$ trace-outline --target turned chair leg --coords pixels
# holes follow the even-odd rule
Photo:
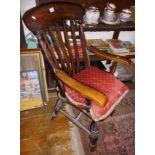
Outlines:
[[[97,122],[92,121],[92,122],[90,126],[90,133],[91,131],[90,138],[90,147],[91,151],[94,151],[96,147],[99,133],[99,128]]]
[[[51,115],[51,119],[54,119],[57,115],[57,114],[60,110],[64,102],[65,101],[63,101],[60,99],[58,99],[56,104],[54,108],[54,110]]]

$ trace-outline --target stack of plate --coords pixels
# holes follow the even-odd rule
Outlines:
[[[113,11],[106,9],[105,10],[103,15],[103,19],[107,21],[113,22],[116,21],[117,17],[117,14]]]
[[[119,23],[117,12],[116,14],[114,11],[108,10],[106,7],[103,14],[103,17],[99,20],[102,22],[108,24],[112,24],[110,25],[115,24]]]
[[[128,9],[123,9],[121,13],[120,12],[119,17],[120,21],[124,22],[131,21],[131,16],[132,12]]]

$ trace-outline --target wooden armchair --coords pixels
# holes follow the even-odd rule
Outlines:
[[[92,151],[96,147],[96,143],[98,138],[99,130],[97,122],[104,119],[109,116],[115,107],[128,91],[128,88],[121,82],[113,76],[117,62],[122,63],[129,65],[131,64],[130,60],[124,57],[101,52],[93,47],[87,48],[85,37],[81,21],[85,12],[85,10],[81,5],[68,2],[52,2],[47,4],[37,7],[31,9],[24,14],[23,19],[26,25],[36,36],[41,49],[46,59],[51,65],[51,69],[57,85],[58,99],[53,112],[52,113],[52,119],[54,119],[59,111],[63,113],[69,120],[89,134],[90,140],[90,144]],[[74,106],[80,110],[84,114],[89,117],[93,121],[90,125],[90,129],[88,129],[81,124],[78,120],[78,115],[74,118],[60,108],[67,103]],[[95,53],[98,56],[104,59],[111,60],[113,61],[113,66],[111,69],[111,73],[104,72],[96,67],[90,65],[88,50]],[[76,24],[78,19],[79,23],[75,25]],[[76,42],[78,38],[79,42]]]

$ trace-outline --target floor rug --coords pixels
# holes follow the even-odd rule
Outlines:
[[[89,144],[89,137],[85,132],[80,129],[79,130],[81,137],[85,153],[85,155],[134,155],[135,153],[135,126],[135,94],[134,90],[131,90],[116,108],[112,115],[105,120],[100,122],[99,124],[100,128],[100,133],[98,141],[96,150],[93,152],[90,151]],[[84,125],[88,127],[88,120],[89,119],[84,116],[80,119]]]

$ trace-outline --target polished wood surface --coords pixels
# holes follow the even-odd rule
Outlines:
[[[104,53],[97,49],[98,48],[93,47],[89,47],[89,50],[94,53],[97,54],[95,55],[105,60],[114,60],[116,62],[122,63],[126,65],[128,65],[132,64],[132,62],[128,57],[116,55],[108,53]]]
[[[53,93],[48,96],[50,96],[50,100],[47,106],[40,108],[21,112],[20,117],[20,154],[23,155],[70,155],[74,155],[74,151],[79,148],[73,148],[72,146],[73,140],[72,142],[73,134],[71,137],[70,131],[73,130],[73,127],[63,115],[61,113],[57,118],[57,120],[53,121],[50,119],[51,113],[51,108],[53,108],[55,104],[57,97],[56,99],[56,94]]]
[[[75,24],[72,19],[76,20],[76,19],[80,20],[82,19],[85,12],[84,8],[80,5],[79,5],[72,3],[68,3],[61,2],[57,3],[52,3],[38,7],[33,8],[28,11],[24,14],[23,19],[28,28],[37,35],[38,40],[41,47],[45,53],[46,58],[52,66],[53,67],[60,68],[59,62],[61,64],[61,68],[70,75],[74,75],[76,73],[80,70],[79,63],[79,55],[77,51],[77,42],[75,34]],[[81,43],[82,50],[83,54],[83,59],[85,59],[85,67],[88,66],[88,57],[86,57],[86,45],[84,35],[84,33],[82,28],[79,24],[79,32]],[[69,28],[71,32],[71,38],[73,41],[73,47],[70,43],[70,38],[68,32]],[[52,48],[49,38],[49,36],[52,41],[54,46]],[[71,27],[67,26],[67,21],[70,21]],[[62,30],[63,27],[63,34],[60,33],[60,29]],[[65,44],[62,40],[62,38],[65,38]],[[71,50],[75,48],[75,53]],[[57,38],[59,41],[59,43],[57,43]],[[46,19],[47,20],[42,20],[42,19]],[[51,12],[49,11],[52,10]],[[58,57],[59,59],[56,58]]]
[[[54,25],[53,24],[57,23],[61,24],[62,20],[79,20],[83,18],[85,11],[85,9],[80,5],[76,5],[73,3],[68,3],[60,2],[54,3],[55,2],[47,4],[39,7],[35,7],[26,12],[23,16],[23,19],[26,25],[31,31],[35,33],[39,31],[46,30],[50,27]],[[42,20],[43,19],[45,20]]]
[[[135,24],[131,21],[127,22],[124,22],[123,24],[123,22],[119,24],[114,25],[110,25],[106,24],[100,22],[100,23],[94,26],[90,26],[88,25],[84,26],[84,31],[90,31],[94,32],[99,31],[134,31],[135,29]]]

